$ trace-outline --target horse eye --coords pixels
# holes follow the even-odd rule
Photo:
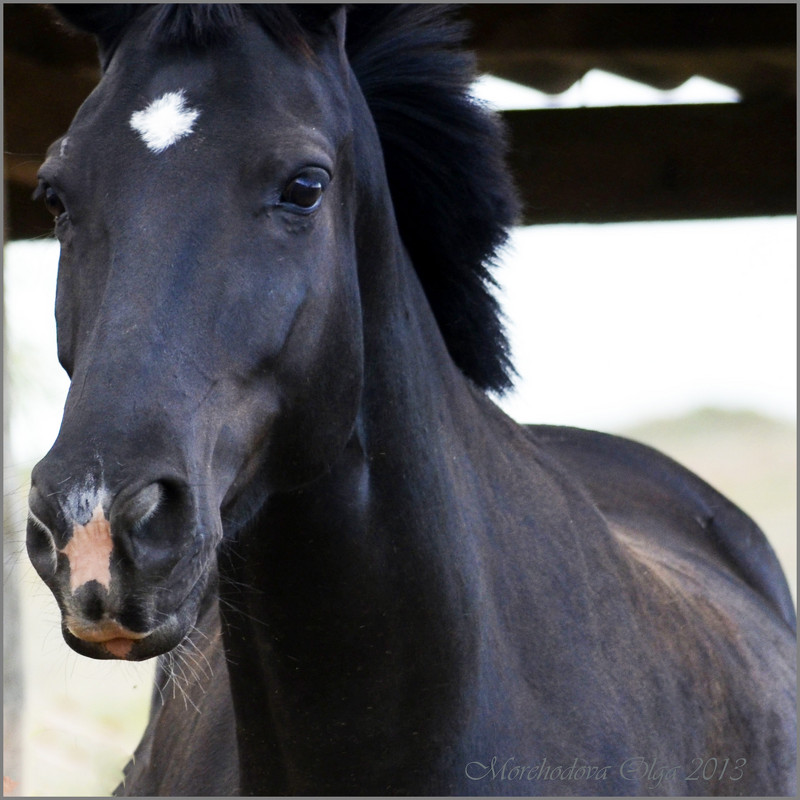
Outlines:
[[[296,177],[287,184],[281,197],[281,202],[305,211],[313,210],[319,203],[327,181],[316,175],[301,175]]]
[[[56,192],[52,187],[45,185],[43,188],[42,195],[44,199],[44,203],[47,209],[54,217],[58,217],[65,213],[66,209],[62,201]]]

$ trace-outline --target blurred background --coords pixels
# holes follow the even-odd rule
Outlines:
[[[524,225],[515,230],[496,272],[519,378],[515,390],[497,401],[517,421],[581,426],[620,433],[656,446],[695,471],[754,517],[772,542],[796,594],[796,247],[794,6],[586,6],[489,4],[468,9],[483,77],[474,92],[503,113],[510,129],[511,162],[525,202]],[[68,383],[56,360],[53,308],[58,246],[50,237],[48,214],[28,201],[45,146],[65,129],[75,109],[97,79],[92,43],[58,30],[41,6],[4,6],[5,40],[4,485],[4,769],[6,794],[37,796],[104,796],[115,787],[146,723],[153,666],[83,659],[63,644],[55,602],[28,565],[24,537],[29,470],[55,440]]]

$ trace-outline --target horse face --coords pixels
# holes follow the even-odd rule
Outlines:
[[[79,111],[67,134],[53,145],[40,173],[41,191],[54,214],[61,247],[56,307],[59,358],[72,381],[58,439],[33,472],[27,546],[33,564],[60,604],[65,641],[77,651],[93,657],[148,658],[176,646],[194,623],[224,531],[243,525],[269,492],[294,488],[322,473],[343,448],[352,430],[361,389],[361,325],[354,251],[351,123],[347,115],[347,72],[334,34],[311,57],[278,48],[255,22],[247,22],[231,41],[198,52],[154,47],[143,24],[134,23],[119,44],[99,86]]]

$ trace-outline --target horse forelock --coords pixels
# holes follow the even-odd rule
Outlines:
[[[101,62],[105,69],[118,42],[135,20],[147,18],[147,39],[157,47],[177,47],[202,48],[230,41],[246,17],[255,18],[268,34],[282,47],[306,54],[310,54],[309,35],[316,27],[314,15],[292,10],[289,6],[281,4],[77,4],[56,4],[54,6],[62,18],[81,31],[95,35],[99,41]]]
[[[301,18],[286,5],[272,4],[158,4],[150,22],[149,33],[165,46],[182,45],[203,47],[226,42],[231,38],[247,16],[254,18],[281,47],[308,55],[310,51],[307,28],[301,23]]]

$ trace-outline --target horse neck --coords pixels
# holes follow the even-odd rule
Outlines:
[[[370,784],[369,769],[386,769],[387,751],[404,762],[387,771],[408,776],[408,791],[437,756],[432,726],[458,714],[477,644],[474,625],[466,626],[477,605],[468,575],[475,573],[464,515],[467,501],[457,470],[465,452],[460,427],[480,402],[464,377],[453,366],[411,266],[396,234],[385,236],[380,268],[368,270],[376,283],[363,287],[365,362],[363,401],[349,445],[327,475],[301,489],[271,498],[257,520],[240,535],[236,553],[221,561],[224,612],[229,658],[239,666],[231,674],[242,753],[242,790],[273,791],[312,789],[321,771],[343,792],[350,784],[340,771],[352,768],[331,735],[339,723],[359,730],[363,749],[383,753],[380,759],[365,759],[352,791]],[[262,774],[265,753],[273,754],[273,766]],[[386,792],[376,775],[375,791]],[[285,742],[305,742],[287,750]]]

